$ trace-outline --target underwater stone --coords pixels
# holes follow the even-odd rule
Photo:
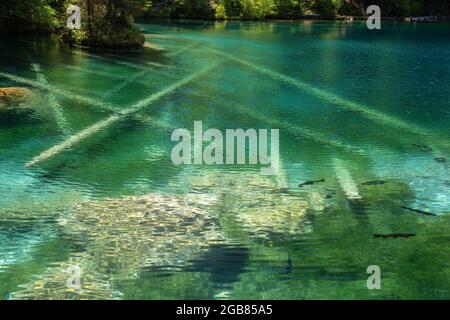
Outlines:
[[[195,259],[208,250],[210,245],[223,240],[216,217],[208,211],[199,207],[212,200],[208,197],[202,200],[201,195],[189,196],[177,196],[156,194],[91,200],[78,204],[59,220],[62,230],[73,242],[83,244],[85,251],[81,253],[76,253],[67,260],[58,265],[48,269],[44,274],[38,276],[39,286],[35,286],[35,281],[21,286],[24,290],[14,292],[13,297],[19,299],[48,299],[52,298],[69,299],[84,299],[88,298],[107,299],[120,298],[120,293],[114,289],[115,280],[134,280],[143,268],[155,266],[182,266]],[[67,276],[67,268],[72,265],[78,265],[82,271],[81,290],[74,290],[66,286]]]
[[[256,172],[241,173],[231,172],[211,171],[205,174],[188,176],[182,181],[186,181],[185,186],[190,190],[207,190],[208,195],[220,200],[219,204],[222,210],[231,216],[246,230],[259,238],[268,239],[274,234],[282,235],[288,237],[295,234],[308,232],[301,223],[308,209],[323,210],[325,206],[322,194],[315,192],[313,198],[308,194],[285,193],[285,186],[280,185],[275,177],[263,176]]]
[[[32,91],[27,88],[19,87],[7,87],[5,88],[0,88],[0,111],[12,111],[16,109],[23,108],[23,104],[27,102],[27,100],[31,97]]]

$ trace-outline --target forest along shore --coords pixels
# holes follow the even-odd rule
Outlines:
[[[72,44],[94,47],[135,50],[142,50],[145,40],[141,32],[134,24],[134,19],[191,19],[214,20],[289,20],[310,19],[354,21],[366,19],[366,10],[369,5],[379,5],[383,20],[414,22],[435,22],[450,21],[450,0],[405,0],[400,3],[395,0],[258,0],[251,1],[239,0],[163,0],[159,1],[143,0],[81,0],[77,2],[80,8],[81,29],[69,30],[66,26],[68,15],[67,10],[72,1],[68,0],[28,0],[25,6],[22,1],[15,0],[11,1],[0,1],[0,31],[11,33],[55,33],[62,40]]]

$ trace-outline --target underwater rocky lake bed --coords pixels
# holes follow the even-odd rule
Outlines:
[[[450,24],[383,23],[382,30],[367,30],[365,23],[321,22],[226,22],[182,21],[138,23],[146,39],[145,50],[135,53],[69,47],[47,36],[0,37],[0,88],[12,88],[0,95],[0,299],[450,299]],[[275,175],[261,175],[261,164],[211,165],[204,164],[176,165],[171,160],[173,131],[182,127],[194,133],[194,121],[202,121],[203,129],[279,129],[279,169]],[[368,288],[369,266],[377,266],[381,272],[379,289]],[[74,270],[79,272],[80,287],[69,286]],[[12,92],[20,101],[7,98]]]

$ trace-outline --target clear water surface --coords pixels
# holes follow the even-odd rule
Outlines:
[[[0,42],[0,87],[19,86],[30,88],[34,95],[27,103],[25,113],[0,113],[0,295],[3,299],[37,298],[154,299],[412,299],[449,298],[450,286],[450,107],[450,24],[383,24],[381,31],[368,31],[363,23],[298,22],[183,22],[175,23],[140,23],[147,40],[144,53],[132,53],[71,49],[51,39],[39,37],[1,37]],[[275,176],[260,176],[258,166],[174,166],[171,161],[171,132],[176,128],[193,129],[193,122],[201,119],[205,128],[279,128],[282,170]],[[381,267],[381,290],[367,290],[367,269],[371,264]],[[67,288],[68,270],[73,265],[81,267],[82,290]],[[70,148],[42,156],[37,164],[26,167],[37,155],[71,138]],[[119,111],[138,105],[161,90],[167,91],[132,114],[124,115]],[[375,234],[414,233],[414,238],[373,238]],[[323,178],[325,182],[299,187],[299,183]],[[404,206],[436,214],[429,216],[400,208]],[[174,88],[170,86],[190,76],[194,78]],[[94,130],[91,126],[101,123],[105,125]],[[87,129],[84,139],[77,133]],[[118,118],[105,124],[109,116]]]

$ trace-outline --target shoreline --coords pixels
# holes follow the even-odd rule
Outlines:
[[[182,18],[178,19],[161,17],[140,17],[136,19],[134,25],[137,26],[142,23],[174,23],[207,21],[212,22],[274,22],[290,23],[321,22],[328,22],[357,23],[365,22],[368,17],[348,16],[338,16],[333,19],[323,19],[318,15],[305,15],[300,18],[292,19],[273,18],[257,19],[228,19],[224,20],[220,19],[196,18]],[[119,47],[104,45],[92,45],[73,43],[64,39],[61,35],[60,30],[52,30],[14,29],[4,28],[0,30],[0,34],[5,34],[11,36],[55,36],[57,37],[57,41],[68,45],[73,48],[77,48],[87,50],[93,50],[132,53],[141,53],[145,50],[144,45],[137,47]],[[436,23],[446,24],[450,23],[450,16],[427,16],[423,17],[381,17],[381,21],[387,22],[411,24],[419,23],[420,24],[438,24]],[[141,34],[142,36],[142,30],[139,30]],[[1,26],[1,18],[0,23]]]
[[[234,18],[226,19],[202,18],[181,18],[159,17],[154,16],[152,17],[140,17],[136,18],[136,23],[155,21],[164,21],[168,22],[181,21],[194,21],[229,22],[243,21],[266,22],[291,22],[314,21],[332,22],[337,21],[347,22],[362,21],[366,21],[368,17],[352,16],[338,16],[332,19],[321,18],[317,15],[308,16],[307,15],[294,19],[274,18],[256,19],[240,18],[232,19]],[[381,21],[393,22],[416,23],[450,23],[450,16],[431,16],[429,17],[381,17]]]

